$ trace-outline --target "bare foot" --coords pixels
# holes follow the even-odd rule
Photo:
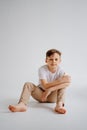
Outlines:
[[[65,114],[66,112],[66,110],[62,104],[61,106],[57,106],[55,107],[55,111],[60,114]]]
[[[8,109],[13,112],[23,112],[27,110],[27,106],[23,103],[22,102],[16,105],[9,105]]]

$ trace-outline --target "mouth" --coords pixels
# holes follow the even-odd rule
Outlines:
[[[56,66],[56,64],[51,64],[51,66]]]

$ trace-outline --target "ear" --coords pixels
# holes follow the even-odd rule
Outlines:
[[[45,60],[46,64],[47,62],[47,57]]]
[[[62,60],[61,61],[61,56],[60,59],[60,64]]]

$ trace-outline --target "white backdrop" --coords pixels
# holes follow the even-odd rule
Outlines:
[[[82,85],[87,84],[86,82],[87,62],[86,57],[87,53],[86,49],[87,37],[86,38],[87,32],[87,4],[86,0],[31,0],[0,0],[0,89],[4,88],[5,91],[13,89],[11,90],[21,89],[22,85],[25,83],[23,82],[29,81],[34,82],[36,85],[38,82],[38,75],[37,71],[39,67],[45,63],[44,61],[45,59],[45,54],[48,49],[54,48],[59,49],[62,53],[62,61],[61,65],[62,65],[66,72],[70,74],[72,78],[72,84],[77,85]]]

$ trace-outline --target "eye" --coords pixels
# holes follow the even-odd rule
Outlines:
[[[53,59],[48,59],[51,61],[53,61]]]
[[[56,61],[58,61],[57,57],[55,60]]]

